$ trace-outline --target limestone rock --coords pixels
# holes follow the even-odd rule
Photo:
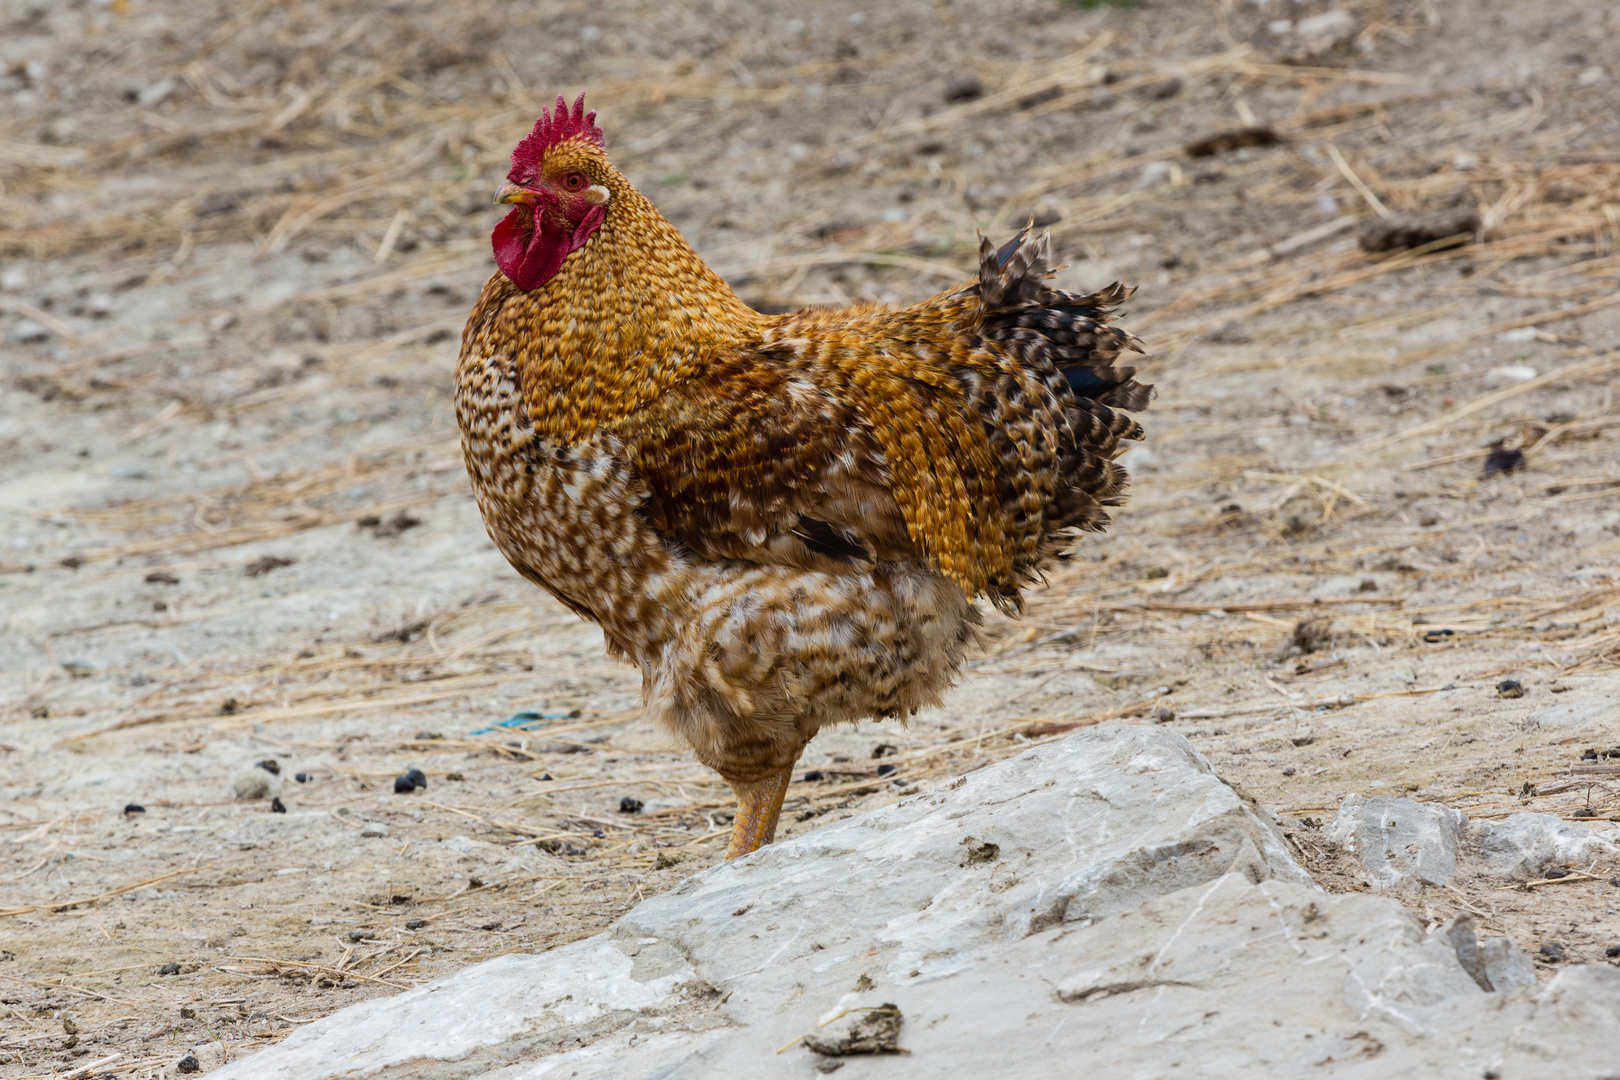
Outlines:
[[[1534,966],[1530,959],[1510,938],[1499,936],[1479,942],[1476,935],[1476,925],[1471,915],[1464,914],[1442,926],[1439,931],[1456,954],[1459,963],[1483,990],[1507,993],[1535,986],[1536,981]]]
[[[1346,798],[1325,831],[1329,839],[1358,856],[1379,888],[1404,895],[1419,892],[1422,884],[1442,886],[1450,883],[1457,871],[1459,844],[1468,820],[1462,812],[1441,805],[1388,796],[1364,797],[1352,794]]]
[[[1584,866],[1599,858],[1607,862],[1620,855],[1620,847],[1587,828],[1565,822],[1551,815],[1521,812],[1498,822],[1485,821],[1475,825],[1475,842],[1484,861],[1497,871],[1519,879],[1539,879],[1550,868],[1560,866]]]
[[[1092,730],[972,773],[952,784],[717,866],[640,905],[603,934],[539,955],[507,955],[396,996],[364,1002],[302,1029],[277,1046],[211,1073],[219,1080],[449,1080],[807,1078],[819,1060],[843,1062],[842,1076],[944,1079],[997,1076],[1369,1077],[1414,1076],[1476,1080],[1488,1068],[1510,1077],[1574,1080],[1608,1074],[1620,1013],[1620,973],[1566,968],[1540,995],[1485,993],[1459,960],[1457,946],[1445,933],[1425,934],[1411,914],[1388,897],[1324,894],[1309,883],[1270,822],[1223,782],[1180,735],[1148,726]],[[820,1059],[799,1040],[814,1034],[823,1050],[848,1043],[820,1024],[893,1005],[874,1048],[907,1052]]]
[[[232,792],[237,800],[249,801],[273,797],[279,793],[279,782],[277,778],[262,768],[255,766],[243,770],[234,777],[232,783]]]

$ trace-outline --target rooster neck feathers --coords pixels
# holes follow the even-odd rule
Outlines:
[[[545,114],[514,152],[509,182],[527,185],[577,169],[605,191],[605,205],[596,208],[600,223],[591,233],[561,252],[540,282],[514,281],[506,267],[487,283],[464,338],[527,344],[515,360],[524,398],[537,433],[567,443],[586,438],[604,424],[633,414],[699,372],[707,356],[740,340],[767,320],[742,303],[723,280],[704,264],[676,229],[607,161],[593,113],[583,112],[583,94],[569,112],[560,96],[555,114]],[[507,221],[494,236],[498,250]]]

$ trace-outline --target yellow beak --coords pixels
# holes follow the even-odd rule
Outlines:
[[[496,204],[521,204],[534,205],[540,201],[540,195],[508,180],[504,180],[497,189],[494,200]]]

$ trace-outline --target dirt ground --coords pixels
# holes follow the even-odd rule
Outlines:
[[[1128,505],[1034,596],[1023,621],[989,618],[986,647],[941,711],[818,738],[788,799],[786,834],[892,801],[1088,723],[1163,723],[1189,737],[1235,785],[1284,816],[1302,854],[1330,888],[1366,887],[1319,833],[1346,793],[1406,795],[1494,819],[1528,808],[1607,829],[1619,818],[1620,418],[1613,400],[1620,335],[1620,8],[1578,0],[921,2],[517,3],[2,1],[0,25],[0,1076],[173,1076],[189,1051],[204,1072],[354,1001],[404,988],[504,952],[540,950],[597,932],[633,904],[720,858],[730,792],[637,716],[638,676],[604,657],[600,635],[517,577],[486,539],[462,472],[449,395],[458,329],[490,265],[491,194],[512,146],[555,93],[589,90],[613,158],[756,307],[916,299],[966,278],[980,230],[999,238],[1032,215],[1051,231],[1068,287],[1139,284],[1129,315],[1158,388]],[[1409,902],[1431,921],[1466,911],[1539,955],[1597,962],[1620,937],[1614,866],[1514,890],[1475,874]],[[1454,209],[1478,218],[1410,248],[1364,251],[1358,239],[1403,214]],[[427,789],[396,795],[393,780],[415,766]],[[257,779],[275,790],[239,801],[232,785]]]

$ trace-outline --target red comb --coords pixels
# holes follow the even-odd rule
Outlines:
[[[532,132],[517,144],[512,155],[514,172],[522,166],[533,166],[538,164],[548,149],[571,138],[582,137],[600,147],[604,147],[604,134],[595,124],[596,112],[584,112],[584,93],[576,99],[570,111],[563,96],[559,94],[554,112],[543,111]]]

